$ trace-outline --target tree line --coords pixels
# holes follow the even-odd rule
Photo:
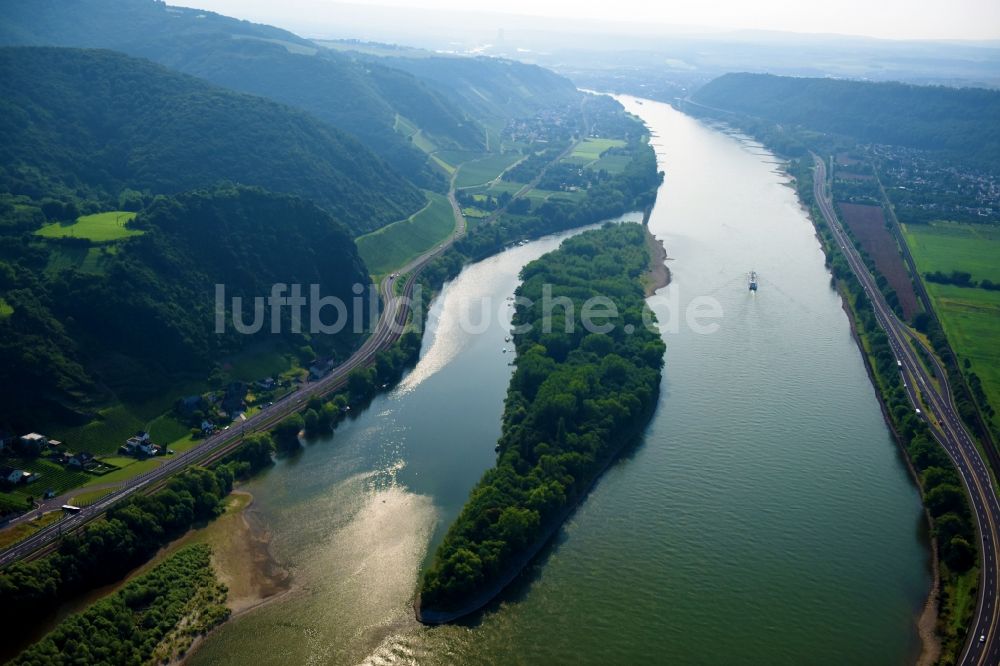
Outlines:
[[[995,283],[988,279],[984,279],[980,281],[973,280],[970,272],[954,270],[947,274],[940,271],[926,272],[924,275],[926,281],[941,284],[951,285],[968,288],[979,288],[994,291],[1000,291],[1000,284]]]
[[[68,617],[40,641],[27,649],[9,663],[21,666],[53,666],[76,664],[140,665],[183,655],[195,636],[202,635],[228,618],[231,611],[224,605],[227,591],[217,580],[211,565],[211,550],[206,544],[187,546],[147,573],[136,578],[114,594],[97,602],[82,612]],[[182,620],[184,625],[177,635]]]

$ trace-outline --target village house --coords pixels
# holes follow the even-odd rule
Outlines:
[[[30,433],[20,437],[21,446],[25,452],[39,453],[49,442],[48,438],[38,433]]]
[[[92,463],[94,459],[93,455],[87,452],[80,452],[71,457],[68,463],[71,467],[82,469],[86,467],[88,464]]]
[[[228,414],[231,418],[235,418],[236,415],[243,411],[245,405],[244,401],[249,389],[244,382],[232,382],[227,388],[226,392],[221,404],[221,409]]]
[[[16,484],[20,482],[23,474],[22,470],[10,468],[11,467],[2,467],[0,470],[0,480],[6,483],[12,484]]]
[[[141,431],[128,439],[121,449],[124,453],[132,455],[140,455],[154,456],[159,452],[160,448],[151,442],[149,432]]]

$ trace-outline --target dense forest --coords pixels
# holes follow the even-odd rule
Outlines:
[[[111,664],[129,665],[157,662],[166,663],[171,657],[182,656],[193,640],[227,619],[230,611],[224,604],[228,590],[216,580],[210,561],[211,551],[207,545],[201,544],[184,548],[150,571],[130,582],[115,594],[64,620],[42,640],[20,654],[10,663],[22,666],[54,666],[64,664]]]
[[[617,452],[640,433],[656,402],[665,347],[657,330],[645,324],[655,318],[646,305],[640,279],[650,262],[642,226],[631,224],[609,224],[565,241],[559,249],[525,266],[517,295],[533,304],[518,304],[514,319],[517,360],[506,399],[497,465],[482,477],[436,553],[421,582],[420,603],[422,619],[433,621],[435,613],[468,612],[487,601],[539,548]],[[619,317],[605,322],[613,327],[609,332],[588,332],[579,319],[583,303],[595,296],[605,297],[615,304]],[[551,298],[568,299],[573,307],[556,307],[548,320],[542,300],[543,290],[551,288]]]
[[[244,296],[245,321],[250,321],[250,298],[269,294],[273,283],[319,284],[323,296],[337,296],[350,304],[353,284],[369,284],[368,274],[346,229],[317,206],[297,198],[244,187],[231,186],[157,198],[128,226],[143,233],[109,245],[96,246],[84,239],[67,238],[43,241],[24,229],[20,235],[0,236],[0,293],[14,311],[0,320],[0,421],[30,430],[34,418],[72,418],[65,410],[85,412],[114,393],[119,398],[140,398],[162,392],[185,373],[206,378],[222,356],[239,350],[270,333],[269,325],[258,335],[240,335],[228,324],[224,336],[215,332],[215,284],[226,284],[227,297]],[[352,323],[340,334],[308,338],[290,330],[287,307],[281,336],[294,348],[310,343],[317,354],[346,354],[357,343]],[[74,266],[52,271],[52,260],[80,247],[97,258],[86,271]]]
[[[170,194],[227,180],[302,196],[318,203],[358,235],[412,214],[425,203],[422,194],[356,140],[307,115],[263,99],[230,92],[145,61],[106,51],[26,47],[0,49],[0,139],[6,151],[0,170],[0,191],[40,199],[47,196],[62,199],[85,198],[116,201],[123,190],[130,189],[156,194]]]
[[[1000,115],[1000,91],[974,88],[951,88],[940,86],[919,86],[901,83],[786,77],[763,74],[735,73],[721,76],[699,89],[692,98],[695,103],[760,118],[773,123],[792,125],[803,129],[846,136],[865,143],[891,144],[911,148],[943,152],[992,169],[1000,160],[1000,125],[995,121]]]
[[[351,133],[420,187],[442,190],[447,186],[440,173],[428,166],[426,155],[416,148],[405,134],[396,131],[397,114],[411,121],[443,149],[483,150],[484,132],[477,120],[531,114],[548,105],[579,101],[580,95],[569,80],[536,67],[494,59],[445,58],[380,59],[328,50],[284,30],[241,21],[205,11],[175,7],[151,0],[41,0],[32,3],[0,2],[0,45],[44,45],[109,48],[146,58],[225,87],[262,96],[305,110],[317,118]]]

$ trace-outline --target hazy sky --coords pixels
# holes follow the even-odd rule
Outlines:
[[[798,0],[447,0],[380,0],[369,4],[375,5],[454,10],[474,10],[532,15],[662,23],[677,26],[693,26],[714,29],[755,29],[799,32],[851,34],[900,39],[1000,39],[1000,0],[826,0],[822,2]],[[168,4],[194,6],[252,20],[299,24],[310,15],[314,16],[333,1],[323,0],[168,0]]]

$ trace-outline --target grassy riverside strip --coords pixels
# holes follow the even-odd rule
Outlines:
[[[532,305],[518,304],[513,325],[532,329],[516,334],[517,364],[506,398],[497,466],[484,474],[425,571],[415,605],[418,619],[426,623],[448,622],[479,609],[500,592],[540,550],[617,454],[640,434],[656,404],[665,347],[658,332],[643,323],[655,319],[646,305],[642,280],[651,259],[643,227],[636,224],[608,225],[566,240],[561,247],[524,267],[518,297],[531,300]],[[600,320],[613,328],[603,333],[589,332],[578,318],[585,301],[597,295],[611,300],[619,316]],[[563,304],[546,313],[542,303],[543,290],[551,288],[551,298]]]
[[[790,170],[795,179],[799,197],[808,207],[836,286],[852,323],[854,335],[879,398],[884,416],[897,442],[903,450],[921,494],[931,527],[930,531],[937,556],[939,587],[937,634],[941,641],[941,653],[936,663],[951,664],[956,662],[963,646],[970,618],[975,608],[976,594],[978,542],[964,489],[953,464],[947,454],[932,438],[925,423],[916,417],[906,395],[886,336],[875,321],[873,309],[847,263],[817,207],[813,194],[813,176],[807,159],[792,161]]]
[[[83,612],[67,618],[43,639],[10,662],[20,666],[72,664],[117,664],[164,663],[184,655],[195,638],[206,633],[229,617],[229,609],[224,606],[228,589],[219,583],[211,566],[211,549],[206,545],[196,545],[181,550],[147,573],[137,578],[113,595],[97,602]]]

